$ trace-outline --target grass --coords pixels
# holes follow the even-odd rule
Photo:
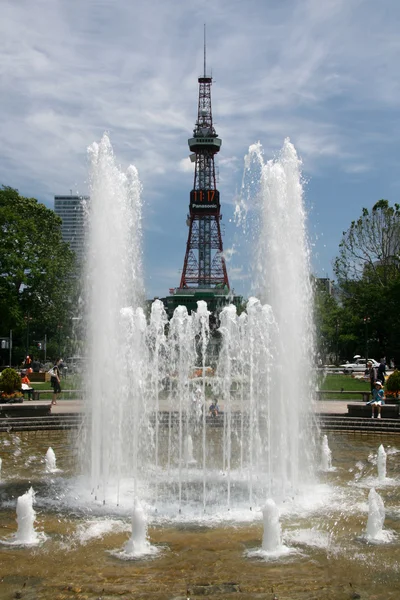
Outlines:
[[[359,379],[353,379],[350,375],[338,374],[327,374],[323,381],[320,382],[319,386],[319,390],[332,390],[334,393],[319,394],[320,399],[327,400],[332,399],[355,400],[361,400],[361,394],[358,396],[351,394],[350,395],[345,393],[347,391],[370,391],[370,382]],[[344,389],[344,393],[340,391]]]
[[[72,374],[69,374],[66,379],[61,379],[61,390],[82,390],[82,383],[81,376]],[[40,400],[52,400],[52,388],[50,382],[47,382],[32,382],[31,386],[37,391],[49,390],[49,393],[40,393]],[[76,394],[66,393],[62,391],[58,399],[67,400],[72,398],[74,399],[78,396]]]
[[[349,375],[339,374],[327,374],[325,378],[319,382],[318,388],[320,391],[327,390],[334,391],[331,393],[319,394],[319,399],[324,400],[334,400],[339,399],[356,401],[362,399],[360,395],[346,394],[345,391],[370,391],[370,385],[369,381],[354,379]],[[62,390],[82,390],[82,384],[81,376],[69,374],[67,379],[61,379],[61,386]],[[37,390],[49,390],[48,394],[40,394],[40,400],[50,400],[52,397],[52,390],[50,382],[32,382],[32,387]],[[65,394],[61,392],[60,399],[66,400],[77,397],[73,394]]]

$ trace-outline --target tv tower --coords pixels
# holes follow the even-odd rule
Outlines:
[[[185,256],[180,285],[180,289],[192,287],[203,288],[224,287],[229,291],[229,283],[224,256],[221,232],[220,195],[216,185],[214,157],[220,150],[222,141],[217,135],[213,124],[211,100],[211,93],[212,77],[206,75],[206,43],[204,30],[204,75],[198,78],[199,85],[198,114],[192,137],[188,141],[189,147],[192,153],[191,159],[195,164],[194,182],[190,197],[188,221],[189,230]]]
[[[171,288],[169,297],[164,300],[171,316],[174,308],[180,304],[186,305],[189,311],[197,310],[197,300],[205,300],[210,311],[215,313],[229,302],[237,303],[241,301],[241,297],[233,296],[230,292],[230,287],[223,250],[221,229],[220,194],[217,190],[214,157],[219,152],[222,142],[215,130],[213,123],[211,100],[212,77],[207,75],[206,64],[206,31],[204,25],[204,71],[202,76],[198,78],[199,85],[198,112],[193,135],[188,141],[191,153],[190,160],[195,163],[194,181],[190,196],[189,213],[186,220],[189,230],[183,267],[179,288]]]

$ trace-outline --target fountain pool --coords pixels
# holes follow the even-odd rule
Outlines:
[[[291,549],[290,553],[273,557],[251,557],[251,551],[262,547],[263,517],[261,511],[249,511],[248,518],[232,523],[205,518],[198,523],[166,520],[155,512],[148,514],[148,540],[159,551],[154,557],[125,561],[117,558],[114,553],[122,550],[131,538],[132,510],[103,504],[99,501],[86,504],[76,493],[80,469],[77,448],[77,434],[62,432],[2,433],[0,444],[3,467],[1,486],[0,539],[7,539],[17,532],[16,500],[32,487],[35,492],[36,532],[45,534],[43,543],[34,548],[26,547],[0,546],[0,598],[14,598],[16,592],[21,592],[23,598],[36,598],[45,600],[81,598],[185,598],[187,588],[192,590],[191,597],[196,597],[205,583],[228,590],[222,586],[235,581],[243,592],[236,597],[271,599],[274,591],[278,597],[293,600],[347,600],[356,592],[362,598],[397,599],[400,568],[400,439],[385,437],[385,449],[387,456],[387,479],[380,484],[376,474],[376,465],[381,438],[354,434],[328,434],[334,470],[324,473],[313,491],[313,497],[291,506],[289,500],[279,505],[283,544]],[[368,522],[368,495],[372,485],[383,499],[386,513],[384,529],[392,533],[385,543],[369,543],[363,538]],[[49,446],[53,448],[59,469],[58,473],[48,473],[43,458]],[[222,593],[217,597],[231,597]]]

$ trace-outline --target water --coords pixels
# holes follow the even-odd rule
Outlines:
[[[31,487],[26,493],[18,498],[16,511],[17,517],[18,529],[16,535],[16,542],[23,544],[34,544],[37,542],[37,538],[34,525],[36,514],[33,508],[33,501],[34,493]]]
[[[80,466],[77,454],[78,432],[57,431],[12,433],[0,435],[0,450],[3,460],[0,512],[0,539],[10,540],[18,526],[15,519],[17,498],[25,493],[32,484],[35,491],[36,531],[45,531],[48,538],[33,551],[30,547],[0,547],[0,561],[3,570],[2,595],[12,598],[18,591],[45,600],[56,598],[61,588],[66,598],[76,596],[79,588],[89,598],[135,596],[184,597],[187,584],[237,582],[248,595],[262,594],[272,598],[271,585],[278,596],[298,600],[316,597],[320,600],[347,600],[353,591],[366,598],[374,596],[380,598],[383,590],[388,600],[397,600],[400,557],[400,437],[385,435],[387,467],[394,485],[379,485],[376,480],[376,466],[366,459],[377,451],[377,436],[354,433],[329,433],[329,441],[337,470],[321,474],[319,483],[314,484],[300,501],[275,502],[279,510],[283,545],[291,549],[290,553],[262,551],[264,524],[261,510],[247,511],[248,519],[238,520],[235,514],[230,523],[207,515],[200,524],[185,519],[185,511],[173,521],[148,510],[148,506],[141,502],[147,524],[147,541],[159,552],[146,558],[118,557],[131,537],[133,498],[131,489],[127,506],[104,505],[79,494]],[[373,483],[383,500],[386,514],[383,533],[394,532],[392,536],[369,542],[359,537],[366,531],[369,510],[368,499],[369,488],[356,486],[360,472],[366,486]],[[50,444],[54,450],[60,470],[50,478],[43,468],[43,458]],[[217,442],[222,430],[214,428],[212,442]]]
[[[210,340],[209,313],[205,302],[198,302],[197,311],[189,315],[185,307],[178,307],[169,323],[161,300],[154,301],[147,319],[143,310],[141,255],[141,186],[135,169],[131,166],[125,175],[117,166],[107,136],[99,144],[92,147],[90,236],[87,267],[88,290],[87,295],[88,344],[91,361],[88,380],[87,428],[82,451],[83,471],[89,475],[92,500],[108,505],[129,505],[132,492],[148,509],[170,517],[181,513],[196,520],[206,515],[230,515],[231,511],[241,513],[263,506],[267,498],[282,499],[300,494],[302,487],[315,480],[313,454],[314,448],[311,364],[313,355],[310,271],[299,161],[293,146],[287,140],[278,160],[263,164],[260,148],[251,151],[249,162],[258,163],[260,188],[254,200],[259,225],[255,242],[258,269],[254,276],[254,288],[259,296],[249,298],[245,313],[238,315],[233,305],[225,307],[220,316],[218,361],[210,365]],[[222,435],[216,435],[208,417],[208,406],[216,399],[221,409]]]
[[[185,463],[188,465],[192,465],[196,463],[197,462],[193,455],[193,442],[192,437],[190,434],[186,436],[185,441]]]
[[[56,471],[56,457],[54,451],[51,447],[49,447],[46,453],[45,459],[46,469],[48,472],[52,472]]]
[[[135,343],[136,338],[140,341],[140,332],[133,331],[128,327],[139,327],[144,315],[138,304],[143,304],[143,287],[141,271],[141,217],[140,184],[136,169],[130,166],[125,174],[117,166],[109,139],[105,134],[99,144],[93,144],[89,150],[92,165],[90,177],[91,189],[91,202],[88,237],[89,241],[86,273],[87,287],[87,333],[90,361],[86,376],[91,391],[88,406],[90,413],[90,424],[85,455],[91,488],[98,490],[98,495],[104,499],[107,480],[122,469],[124,458],[121,446],[118,442],[123,424],[134,427],[131,421],[130,403],[139,403],[140,384],[130,386],[130,382],[140,377],[140,349]],[[128,315],[122,311],[127,306]],[[115,391],[110,399],[110,389]],[[141,411],[137,405],[137,415]]]
[[[278,551],[282,545],[282,540],[281,525],[279,519],[279,510],[275,503],[272,499],[268,499],[265,505],[262,509],[264,531],[263,529],[262,545],[262,549],[267,552]]]
[[[393,486],[380,490],[386,507],[385,527],[396,533],[378,548],[359,539],[367,517],[365,490],[371,470],[365,458],[376,446],[376,438],[339,435],[329,436],[338,469],[315,475],[314,448],[319,457],[322,443],[313,416],[311,364],[313,355],[309,269],[299,159],[288,141],[276,161],[264,163],[260,146],[252,147],[247,164],[249,177],[258,180],[254,196],[246,196],[256,212],[254,292],[241,316],[229,305],[221,315],[219,360],[209,365],[210,330],[206,304],[200,302],[197,311],[189,316],[185,307],[178,308],[168,326],[161,301],[155,301],[147,317],[142,307],[140,184],[133,167],[124,174],[117,166],[107,137],[92,147],[90,244],[87,271],[87,328],[91,360],[86,375],[89,386],[84,428],[71,440],[66,432],[1,435],[3,468],[0,537],[14,531],[15,500],[33,479],[43,527],[52,534],[34,554],[22,547],[18,562],[8,548],[1,548],[2,587],[10,597],[39,588],[42,599],[81,594],[91,597],[185,596],[188,584],[237,582],[247,594],[277,595],[295,600],[316,597],[323,600],[347,598],[353,590],[365,598],[384,591],[386,599],[398,598],[400,477],[396,440],[385,439]],[[41,462],[50,439],[61,468],[50,479]],[[217,398],[222,412],[217,420],[208,416],[208,405]],[[154,550],[158,555],[151,561],[143,555]],[[380,538],[378,525],[369,535]],[[290,557],[280,550],[290,546]]]
[[[36,546],[45,540],[47,536],[42,532],[37,532],[35,529],[36,513],[33,507],[35,492],[31,486],[26,492],[17,498],[16,509],[17,532],[0,540],[0,544],[4,546]]]
[[[310,252],[307,236],[300,160],[293,145],[286,138],[283,148],[275,160],[264,161],[262,146],[258,143],[250,147],[246,160],[241,205],[237,207],[238,218],[250,243],[251,263],[253,268],[252,283],[255,294],[263,304],[267,302],[269,307],[264,319],[271,324],[269,329],[272,340],[254,339],[254,343],[266,346],[271,355],[266,372],[267,383],[263,382],[263,392],[274,416],[272,426],[268,431],[268,437],[275,436],[272,445],[278,447],[280,462],[277,471],[281,474],[283,486],[285,479],[293,486],[308,477],[307,468],[313,469],[314,461],[310,451],[313,443],[303,419],[313,410],[315,384],[312,377],[312,366],[314,359],[314,334],[311,314],[312,294],[310,275]],[[284,460],[284,455],[290,457],[287,464]]]
[[[384,448],[382,444],[381,444],[378,449],[377,463],[378,477],[379,481],[384,481],[386,477],[386,470],[387,456]]]
[[[121,552],[113,553],[116,556],[125,560],[135,559],[150,555],[158,554],[158,549],[150,544],[148,538],[148,531],[147,520],[142,507],[137,499],[135,499],[132,513],[131,530],[131,535]]]
[[[329,471],[332,467],[332,453],[329,447],[327,435],[323,435],[322,445],[321,450],[321,469],[324,471]]]
[[[385,519],[385,510],[383,501],[381,497],[374,488],[370,489],[368,497],[368,504],[369,508],[366,535],[367,539],[372,540],[379,539],[382,535],[383,527]]]

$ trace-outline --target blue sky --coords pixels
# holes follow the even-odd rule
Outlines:
[[[362,206],[371,207],[381,197],[397,203],[400,185],[398,162],[400,147],[399,73],[400,53],[400,3],[396,0],[217,0],[207,3],[190,0],[86,0],[3,0],[0,24],[0,184],[16,187],[22,194],[36,197],[52,208],[54,195],[72,192],[87,193],[88,165],[86,147],[108,132],[118,160],[124,170],[131,162],[138,168],[143,187],[145,281],[148,297],[167,294],[169,288],[179,285],[187,236],[186,217],[193,174],[188,159],[187,139],[192,133],[197,111],[198,79],[203,67],[203,23],[207,23],[207,61],[213,76],[212,98],[215,127],[224,144],[217,159],[226,249],[236,248],[239,234],[233,222],[234,199],[241,186],[244,156],[252,143],[261,141],[266,159],[275,156],[288,136],[302,157],[309,233],[313,250],[312,267],[317,276],[332,276],[332,260],[336,256],[342,232],[361,214]],[[238,252],[227,265],[232,287],[248,296],[248,265]]]

